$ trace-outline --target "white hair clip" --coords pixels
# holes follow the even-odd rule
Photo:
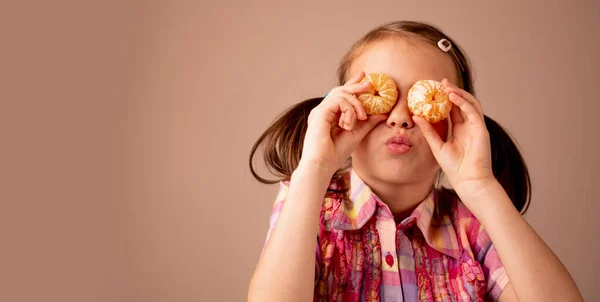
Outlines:
[[[445,52],[448,52],[452,47],[452,45],[450,41],[444,38],[440,40],[439,40],[437,44],[439,48]]]

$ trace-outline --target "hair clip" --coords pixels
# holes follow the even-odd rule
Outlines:
[[[450,41],[444,38],[440,40],[439,40],[437,44],[439,48],[445,52],[448,52],[452,47],[452,45]],[[448,44],[445,44],[446,43]]]

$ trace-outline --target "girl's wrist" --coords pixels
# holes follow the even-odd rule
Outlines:
[[[462,202],[466,204],[470,204],[476,202],[484,196],[495,186],[501,186],[499,182],[493,177],[483,179],[479,180],[466,181],[454,187]]]
[[[332,168],[330,164],[315,161],[303,160],[301,159],[296,169],[293,174],[310,174],[314,176],[321,176],[326,178],[331,179],[336,170]]]
[[[322,165],[300,161],[299,165],[293,173],[292,172],[291,181],[299,179],[304,179],[308,178],[317,183],[323,183],[326,188],[335,172],[331,172],[331,169],[329,167]]]
[[[500,183],[495,178],[490,180],[482,181],[476,184],[473,184],[469,187],[465,186],[461,191],[456,191],[464,205],[479,219],[484,215],[491,214],[488,210],[493,209],[497,209],[499,205],[502,209],[506,205],[513,207],[509,197]],[[491,213],[497,212],[494,210]]]

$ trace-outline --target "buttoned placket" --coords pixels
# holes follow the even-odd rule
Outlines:
[[[404,286],[402,286],[402,268],[409,269],[404,277],[408,278],[411,272],[409,267],[412,265],[412,269],[414,272],[414,260],[413,256],[412,245],[406,231],[415,225],[416,221],[416,217],[409,217],[405,219],[400,223],[396,224],[393,216],[387,205],[379,200],[377,200],[377,209],[375,213],[377,216],[377,228],[380,234],[380,239],[382,250],[382,276],[385,282],[381,282],[392,286],[382,286],[380,293],[381,301],[392,302],[402,302],[406,300],[404,295],[416,295],[416,287],[414,292],[404,293]],[[387,234],[394,234],[394,236],[382,236],[382,233]]]

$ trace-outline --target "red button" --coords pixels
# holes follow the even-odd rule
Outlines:
[[[390,254],[392,253],[388,252],[385,258],[386,263],[391,267],[394,263],[394,257]]]

